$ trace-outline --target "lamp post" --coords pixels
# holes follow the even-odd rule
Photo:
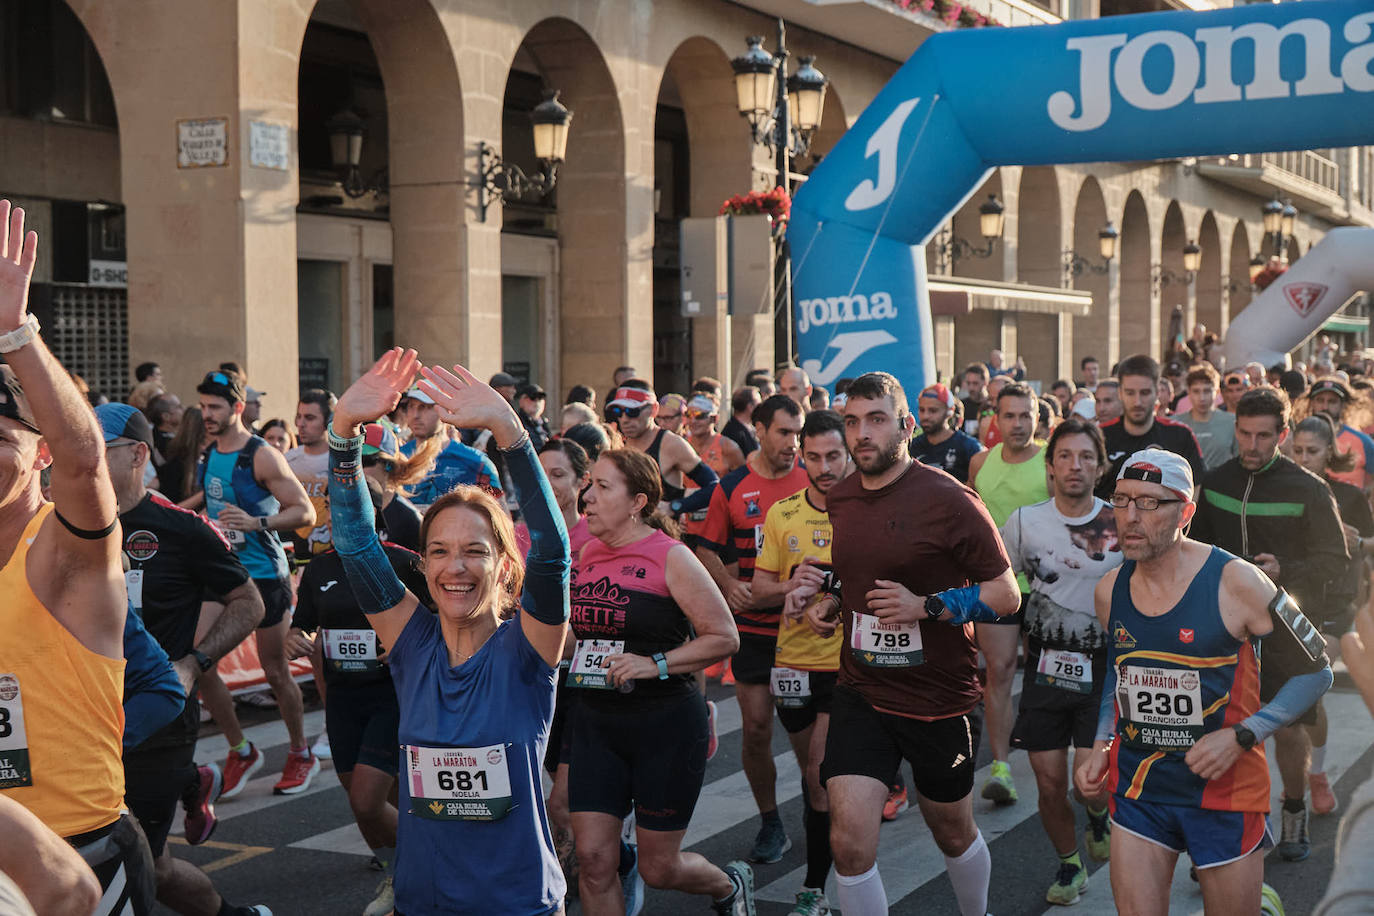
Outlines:
[[[763,48],[763,36],[747,37],[747,52],[731,61],[739,113],[749,122],[753,144],[766,146],[775,154],[776,186],[790,193],[791,161],[807,154],[812,139],[821,122],[828,80],[814,65],[814,56],[802,56],[796,74],[788,76],[785,23],[780,17],[777,21],[777,51],[771,54]],[[783,311],[783,347],[787,362],[792,362],[793,348],[790,248],[784,233],[778,238],[775,265],[775,313]]]
[[[1292,240],[1298,211],[1289,200],[1281,201],[1276,198],[1266,203],[1262,208],[1264,233],[1270,237],[1273,245],[1272,257],[1282,262],[1287,260],[1286,252],[1288,243]]]
[[[980,247],[958,236],[954,236],[950,225],[943,226],[937,237],[937,269],[942,274],[950,273],[958,260],[971,257],[986,258],[993,254],[997,242],[1003,237],[1005,220],[1004,207],[994,194],[990,194],[987,200],[979,207],[980,221],[980,232],[986,241],[985,245]]]
[[[1179,275],[1157,263],[1152,265],[1152,280],[1156,288],[1162,291],[1163,287],[1171,284],[1188,285],[1193,283],[1199,270],[1202,248],[1191,238],[1182,248],[1183,266],[1183,274]]]
[[[535,154],[540,163],[540,173],[529,177],[518,164],[506,162],[494,148],[485,142],[479,143],[479,199],[480,221],[485,222],[488,209],[493,201],[502,201],[506,193],[547,195],[556,185],[558,167],[565,159],[568,136],[573,113],[558,101],[559,90],[544,90],[544,99],[530,114]]]
[[[1101,264],[1094,264],[1087,258],[1072,249],[1066,249],[1063,253],[1064,260],[1065,286],[1069,286],[1073,278],[1080,276],[1085,272],[1104,274],[1110,271],[1110,262],[1117,257],[1119,246],[1119,233],[1111,222],[1110,220],[1098,233]]]

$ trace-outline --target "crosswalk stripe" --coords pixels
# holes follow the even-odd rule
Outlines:
[[[371,852],[355,823],[350,821],[342,826],[289,844],[291,847],[351,855],[370,856]]]
[[[266,749],[289,743],[288,731],[280,718],[269,721],[244,729],[244,736],[261,751]],[[222,734],[214,734],[197,740],[195,760],[200,763],[212,761],[222,765],[228,751],[226,740]],[[315,710],[304,715],[304,731],[308,740],[325,730],[324,710]]]

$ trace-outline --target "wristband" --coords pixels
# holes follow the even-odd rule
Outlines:
[[[669,678],[668,664],[664,653],[659,652],[652,655],[652,660],[656,663],[658,670],[658,680],[665,680]]]
[[[41,328],[37,318],[30,312],[21,324],[15,329],[0,336],[0,354],[13,352],[31,343],[38,335]]]
[[[340,437],[335,433],[331,423],[327,427],[327,440],[331,449],[346,451],[361,447],[365,438],[365,434],[361,433],[355,437],[345,438]]]

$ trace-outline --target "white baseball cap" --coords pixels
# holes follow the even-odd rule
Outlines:
[[[1116,480],[1137,480],[1161,485],[1175,492],[1186,501],[1192,502],[1194,485],[1191,467],[1187,461],[1175,453],[1152,447],[1135,452],[1124,462]]]

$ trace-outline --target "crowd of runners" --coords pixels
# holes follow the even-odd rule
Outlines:
[[[19,210],[0,201],[0,829],[0,913],[146,914],[155,903],[194,916],[270,916],[264,904],[233,905],[167,842],[180,810],[186,842],[199,845],[265,762],[242,728],[216,663],[250,637],[291,744],[275,793],[306,792],[328,755],[383,880],[365,914],[559,914],[573,897],[588,916],[640,913],[646,886],[693,895],[720,914],[755,913],[753,864],[778,863],[796,840],[806,857],[791,916],[886,914],[889,905],[877,864],[880,827],[914,803],[942,855],[961,916],[986,915],[995,872],[973,800],[1019,804],[1010,755],[1027,752],[1043,827],[1058,857],[1044,864],[1045,900],[1071,906],[1089,889],[1087,859],[1110,860],[1111,890],[1120,913],[1163,914],[1178,854],[1188,854],[1208,913],[1283,912],[1263,877],[1266,851],[1295,862],[1309,855],[1308,818],[1337,809],[1323,761],[1331,723],[1321,705],[1338,651],[1374,706],[1374,613],[1367,605],[1374,456],[1368,363],[1340,364],[1324,346],[1313,366],[1219,368],[1204,328],[1160,362],[1141,354],[1038,389],[996,351],[953,381],[910,393],[884,371],[813,388],[803,369],[752,372],[736,390],[702,377],[686,393],[659,393],[633,366],[616,367],[600,402],[591,384],[574,386],[552,423],[545,390],[500,372],[484,383],[461,367],[423,366],[415,350],[391,350],[342,393],[300,391],[294,418],[260,417],[260,393],[233,362],[208,369],[185,408],[148,362],[127,399],[93,406],[48,350],[25,301],[38,243]],[[718,737],[708,680],[733,686],[741,718],[741,764],[759,814],[753,844],[727,863],[682,848]],[[772,740],[776,716],[803,773],[801,831],[780,816]],[[1325,913],[1365,911],[1367,879],[1347,858],[1337,868]],[[292,659],[310,659],[327,732],[308,735]],[[203,714],[226,740],[223,760],[195,760]],[[1272,835],[1267,751],[1276,755],[1284,795]],[[994,760],[984,785],[974,785],[981,742]]]

